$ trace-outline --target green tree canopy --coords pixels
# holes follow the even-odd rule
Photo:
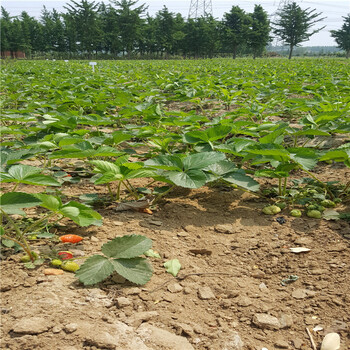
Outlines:
[[[331,36],[336,39],[335,40],[339,48],[343,49],[346,53],[346,57],[349,58],[350,56],[350,15],[349,13],[346,17],[342,17],[344,18],[344,22],[340,30],[332,30],[331,32]]]
[[[233,58],[236,58],[237,52],[240,47],[246,43],[246,39],[248,34],[251,23],[251,18],[245,12],[245,11],[238,6],[232,6],[231,11],[224,14],[223,25],[223,45],[233,54]]]
[[[287,3],[281,10],[277,12],[278,18],[277,22],[273,23],[274,27],[273,32],[287,44],[289,45],[289,59],[292,57],[293,49],[301,43],[308,40],[311,36],[325,28],[325,26],[322,27],[309,32],[310,28],[314,26],[317,23],[325,19],[325,17],[321,18],[317,18],[323,13],[315,13],[316,9],[312,9],[308,8],[304,10],[295,2]]]
[[[253,53],[253,58],[255,58],[262,55],[267,45],[271,39],[269,34],[270,32],[270,24],[268,19],[268,15],[261,5],[255,5],[254,11],[251,15],[251,28],[249,32],[248,39],[248,45]]]

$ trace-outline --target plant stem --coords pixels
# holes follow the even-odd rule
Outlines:
[[[41,223],[47,219],[48,219],[56,214],[55,212],[48,214],[39,220],[35,222],[31,225],[26,228],[23,232],[23,234],[24,234],[31,231],[36,227],[40,225]]]
[[[32,256],[31,254],[30,247],[27,245],[16,239],[5,234],[0,237],[11,240],[22,247],[22,248],[28,255],[31,259],[33,261],[35,260]]]
[[[174,185],[172,186],[166,191],[158,195],[152,203],[152,205],[154,205],[158,203],[160,199],[166,195],[173,190],[176,186],[177,185]]]
[[[112,202],[114,199],[114,198],[112,190],[110,184],[108,183],[107,185],[108,191],[110,195]]]
[[[287,177],[284,178],[283,189],[283,196],[287,195],[286,194],[287,182]]]
[[[332,200],[335,198],[333,193],[330,190],[325,183],[320,180],[313,174],[309,171],[301,167],[299,167],[315,180],[321,184],[325,189],[329,195]]]

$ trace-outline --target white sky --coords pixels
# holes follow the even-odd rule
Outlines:
[[[307,8],[316,9],[317,12],[322,12],[322,17],[327,17],[324,21],[317,24],[315,28],[325,25],[327,26],[319,33],[312,36],[308,42],[303,43],[303,46],[332,46],[336,45],[335,41],[330,35],[329,31],[340,28],[343,22],[343,17],[350,13],[350,0],[313,0],[309,1],[301,0],[296,2],[304,9]],[[71,1],[53,0],[0,0],[0,4],[13,16],[19,15],[22,11],[26,11],[30,15],[38,18],[44,5],[49,10],[55,9],[60,12],[65,12],[63,6]],[[286,1],[268,0],[261,1],[255,0],[212,0],[213,13],[214,17],[221,19],[224,12],[229,12],[232,6],[237,5],[247,12],[252,12],[255,4],[261,4],[272,18],[280,3],[284,3]],[[143,0],[139,0],[138,5],[145,3],[148,7],[148,11],[150,15],[154,15],[157,11],[161,10],[164,4],[172,12],[180,12],[184,17],[188,16],[191,0]],[[104,2],[108,4],[109,0],[95,0],[95,2]],[[80,0],[75,1],[80,2]]]

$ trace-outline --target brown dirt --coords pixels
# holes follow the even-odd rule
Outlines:
[[[287,223],[279,224],[274,217],[261,214],[264,202],[240,191],[221,188],[203,188],[196,190],[177,190],[167,197],[152,216],[137,212],[115,212],[112,207],[98,211],[104,216],[104,226],[84,228],[68,225],[60,233],[72,232],[84,236],[83,244],[74,247],[58,245],[57,249],[82,249],[86,255],[98,253],[101,245],[114,237],[129,234],[141,234],[153,239],[153,249],[161,253],[162,259],[151,259],[155,274],[146,286],[139,287],[126,283],[116,283],[110,279],[96,287],[82,287],[72,273],[65,272],[58,276],[43,276],[44,265],[36,270],[24,270],[18,262],[20,254],[4,255],[2,263],[1,329],[2,333],[1,348],[14,350],[49,349],[71,350],[78,349],[211,349],[215,350],[228,349],[312,349],[306,327],[310,330],[318,348],[326,332],[335,331],[341,335],[341,350],[350,349],[350,276],[349,272],[350,252],[349,247],[350,223],[343,221],[334,222],[307,218],[292,218],[282,212]],[[82,183],[63,187],[66,194],[73,195],[105,189]],[[163,262],[174,258],[180,259],[182,268],[177,279],[164,271]],[[289,248],[299,246],[310,248],[310,253],[291,254]],[[269,326],[258,322],[259,314],[271,315]],[[292,274],[298,276],[298,280],[284,286],[280,282]],[[329,169],[328,178],[339,177],[339,169]],[[350,172],[342,170],[345,180]],[[312,330],[317,326],[323,327],[318,331]],[[171,338],[172,333],[182,338]],[[161,333],[160,329],[166,330],[171,333]]]

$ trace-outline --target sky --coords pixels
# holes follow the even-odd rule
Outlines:
[[[350,13],[350,0],[312,0],[308,1],[304,0],[296,1],[303,9],[310,8],[322,13],[322,17],[327,17],[324,21],[317,23],[313,29],[326,25],[326,28],[311,37],[309,41],[304,42],[302,46],[335,46],[336,44],[334,40],[330,35],[329,31],[340,29],[343,22],[343,17]],[[71,1],[68,0],[0,0],[1,5],[13,16],[19,15],[22,11],[26,11],[29,15],[34,17],[39,18],[44,5],[49,10],[55,9],[60,12],[65,12],[64,5]],[[232,6],[239,6],[247,12],[252,12],[255,4],[260,4],[268,12],[271,20],[274,20],[274,15],[280,4],[284,3],[287,1],[267,0],[260,1],[256,0],[212,0],[213,16],[220,20],[225,12],[229,12]],[[148,7],[148,13],[152,16],[164,6],[170,11],[176,13],[181,13],[184,17],[188,16],[191,0],[139,0],[138,5],[145,3]],[[95,2],[101,2],[110,3],[108,0],[95,0]],[[75,1],[80,2],[80,0]]]

